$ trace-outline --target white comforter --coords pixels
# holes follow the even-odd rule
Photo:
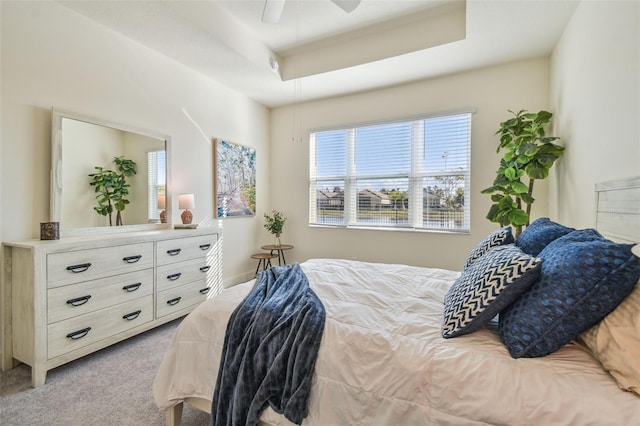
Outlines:
[[[325,304],[327,319],[316,366],[316,376],[311,395],[309,415],[303,424],[324,426],[335,425],[456,425],[493,424],[516,425],[627,425],[640,424],[640,398],[621,390],[592,357],[576,345],[570,344],[550,356],[534,359],[512,359],[500,341],[493,325],[469,335],[446,340],[440,337],[444,295],[459,273],[445,270],[339,260],[310,260],[301,265],[313,289]],[[164,410],[189,397],[212,399],[227,321],[233,310],[251,288],[253,281],[223,291],[220,295],[202,304],[182,322],[167,351],[154,383],[154,396],[159,407]],[[288,424],[269,409],[262,418],[272,424]]]

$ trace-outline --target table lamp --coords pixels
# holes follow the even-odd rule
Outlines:
[[[165,194],[158,194],[157,203],[157,208],[162,210],[160,213],[160,219],[161,223],[166,223],[166,198]]]
[[[185,211],[181,215],[183,225],[184,224],[191,224],[193,215],[188,209],[195,209],[195,203],[194,194],[179,194],[178,197],[179,209],[184,209]]]

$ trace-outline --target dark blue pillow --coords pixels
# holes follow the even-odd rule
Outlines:
[[[462,268],[464,270],[471,266],[476,260],[493,248],[508,244],[514,243],[511,227],[506,226],[492,232],[477,244],[467,257]]]
[[[499,335],[513,358],[542,356],[552,353],[598,322],[618,305],[633,289],[640,277],[640,259],[631,253],[632,244],[618,244],[604,238],[595,229],[586,229],[572,232],[553,241],[539,254],[543,261],[539,279],[517,300],[499,314]]]
[[[446,294],[444,302],[444,316],[442,326],[442,337],[449,338],[470,333],[480,328],[494,317],[503,309],[519,297],[537,278],[540,271],[541,259],[530,256],[524,253],[512,244],[493,248],[472,264],[469,268],[465,269]]]
[[[574,231],[574,228],[567,227],[552,221],[548,218],[539,218],[524,229],[516,241],[516,245],[524,252],[533,256],[538,256],[541,251],[550,243],[560,237]]]

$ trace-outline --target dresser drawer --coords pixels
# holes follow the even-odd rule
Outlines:
[[[206,235],[158,241],[156,247],[156,257],[157,265],[163,265],[185,260],[209,256],[213,251],[217,241],[217,234]]]
[[[162,291],[171,288],[181,286],[190,282],[198,280],[206,281],[206,278],[214,272],[212,266],[207,264],[207,259],[204,258],[162,266],[157,268],[156,282],[158,291]]]
[[[48,317],[49,324],[125,302],[153,293],[153,268],[90,281],[49,289],[47,293]]]
[[[47,258],[47,287],[51,288],[134,271],[153,267],[153,243],[148,243],[123,245],[92,249],[49,254]]]
[[[209,294],[214,290],[203,280],[190,283],[183,286],[159,292],[157,297],[156,314],[157,318],[163,317],[172,313],[200,303],[206,300]]]
[[[142,325],[153,320],[153,296],[149,295],[138,299],[59,322],[48,326],[48,358],[50,359],[96,342],[132,328]]]

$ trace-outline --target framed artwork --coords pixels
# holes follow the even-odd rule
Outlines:
[[[215,168],[214,177],[214,210],[217,218],[230,217],[255,216],[256,180],[255,161],[256,157],[254,148],[236,144],[220,139],[214,139],[214,164]]]

